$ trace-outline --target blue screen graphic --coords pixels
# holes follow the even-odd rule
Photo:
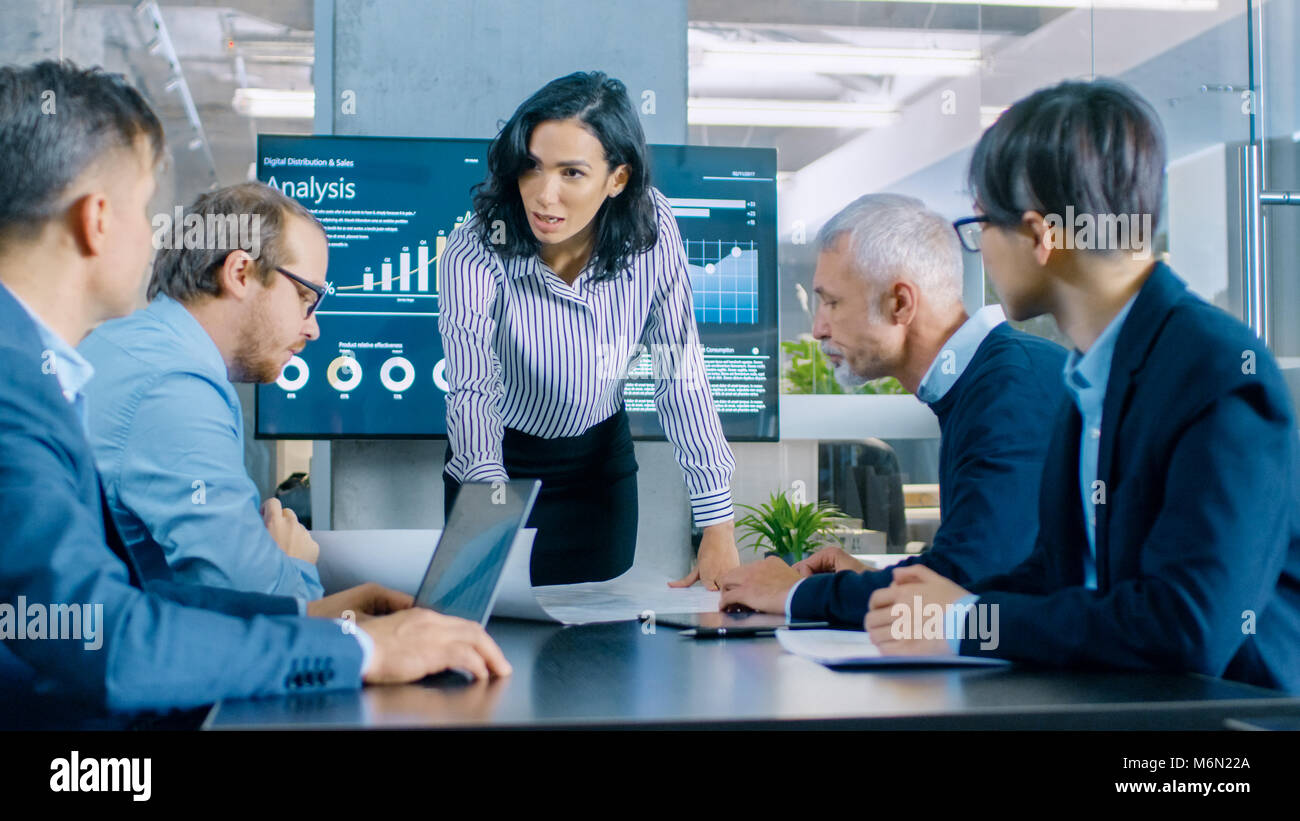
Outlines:
[[[485,179],[488,140],[259,135],[257,177],[301,202],[325,225],[330,247],[328,278],[334,287],[318,314],[321,336],[287,365],[276,383],[257,386],[257,436],[280,438],[328,438],[445,437],[445,365],[438,329],[440,257],[450,232],[470,216],[471,188]],[[779,352],[776,297],[776,158],[774,150],[685,146],[651,146],[652,182],[670,201],[682,235],[707,374],[725,434],[733,441],[775,441],[778,429],[777,403]],[[636,438],[664,438],[653,404],[653,373],[649,355],[629,369],[624,398]]]

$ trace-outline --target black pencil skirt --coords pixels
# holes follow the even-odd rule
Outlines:
[[[531,576],[534,586],[609,580],[630,569],[634,558],[638,522],[637,467],[626,410],[621,410],[577,436],[545,439],[508,428],[504,430],[502,452],[504,469],[512,479],[539,478],[543,484],[526,526],[537,529],[531,560]],[[460,486],[444,469],[444,511],[448,516]],[[453,457],[449,442],[444,465]]]

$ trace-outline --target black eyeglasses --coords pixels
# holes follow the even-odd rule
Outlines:
[[[316,310],[327,294],[333,289],[328,281],[324,286],[318,285],[296,275],[282,267],[277,266],[275,270],[283,274],[292,280],[305,287],[315,294],[315,300],[308,308],[304,318],[309,318]]]
[[[979,253],[982,234],[982,224],[991,221],[987,215],[979,215],[956,220],[952,224],[965,250],[974,253]]]

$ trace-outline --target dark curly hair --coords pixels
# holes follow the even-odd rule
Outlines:
[[[532,164],[528,146],[535,126],[546,121],[576,118],[601,142],[609,168],[628,165],[628,184],[618,197],[607,198],[596,215],[595,241],[592,256],[592,281],[610,280],[631,263],[632,258],[653,248],[657,239],[656,208],[652,198],[644,132],[623,83],[599,71],[573,73],[550,82],[519,105],[488,148],[488,178],[473,189],[473,206],[477,217],[475,229],[482,241],[506,259],[537,254],[541,246],[529,226],[519,190],[518,178]],[[506,228],[504,242],[491,243],[494,221],[502,220]]]

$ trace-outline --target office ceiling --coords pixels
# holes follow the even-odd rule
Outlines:
[[[792,69],[767,70],[760,75],[712,65],[713,50],[737,44],[892,49],[944,48],[977,53],[1006,37],[1022,36],[1063,12],[1058,9],[829,0],[690,0],[690,93],[693,98],[766,99],[801,102],[839,101],[871,104],[885,110],[896,110],[939,79],[921,74],[842,74]],[[160,0],[159,6],[197,112],[206,145],[199,153],[211,157],[209,174],[224,182],[244,177],[255,132],[310,132],[310,119],[251,119],[235,112],[231,104],[236,87],[311,90],[313,0]],[[777,147],[783,171],[795,171],[862,132],[858,127],[691,125],[691,142]],[[75,3],[77,26],[90,37],[103,31],[105,48],[142,74],[167,83],[165,67],[145,51],[145,43],[132,24],[136,11],[127,3]],[[171,134],[188,133],[191,126],[178,96],[157,95]],[[188,176],[193,170],[184,158],[178,158],[178,171]]]
[[[831,103],[872,110],[874,116],[901,118],[965,72],[973,73],[991,112],[1015,99],[1019,86],[1001,80],[1016,72],[1033,87],[1038,73],[1032,64],[1003,58],[1020,53],[1046,55],[1078,49],[1076,18],[1088,10],[1007,5],[832,0],[688,0],[689,95],[694,104],[720,100],[743,106],[754,101],[774,101],[793,107]],[[149,32],[132,4],[62,2],[74,12],[68,38],[100,50],[106,64],[124,64],[147,82],[166,119],[182,189],[200,190],[212,181],[226,183],[245,178],[256,132],[308,133],[311,119],[253,119],[236,112],[231,104],[237,87],[311,90],[314,59],[312,0],[160,1],[161,15],[193,105],[192,114],[182,94],[167,88],[172,78],[165,55],[148,49]],[[695,143],[777,147],[784,179],[835,177],[835,165],[860,164],[874,127],[830,123],[808,127],[815,114],[796,124],[725,125],[692,109],[689,139]],[[1239,83],[1245,79],[1244,58],[1239,76],[1223,68],[1224,56],[1213,52],[1235,36],[1226,30],[1213,37],[1146,38],[1129,62],[1160,96],[1182,101],[1177,113],[1179,144],[1196,145],[1198,128],[1210,139],[1222,132],[1222,125],[1194,115],[1206,99],[1201,84]],[[963,146],[909,146],[913,156],[905,163],[907,176],[950,162]],[[910,59],[936,54],[944,59]]]

